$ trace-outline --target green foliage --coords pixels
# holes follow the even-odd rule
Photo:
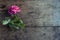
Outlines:
[[[20,19],[18,19],[18,18],[15,14],[9,24],[10,28],[16,28],[14,29],[24,28],[25,25],[24,24],[22,20]]]
[[[8,24],[11,29],[21,29],[19,28],[23,29],[25,25],[21,19],[20,19],[15,15],[14,14],[12,19],[11,19],[8,17],[5,18],[5,20],[3,20],[2,24],[5,25],[7,25]]]
[[[12,20],[8,17],[6,17],[5,20],[2,21],[3,26],[4,25],[6,25]]]

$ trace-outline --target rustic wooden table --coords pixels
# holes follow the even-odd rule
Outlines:
[[[22,0],[24,1],[20,0],[0,0],[0,22],[3,18],[4,19],[6,11],[5,13],[5,11],[9,5],[13,5],[13,4],[17,5],[21,8],[21,12],[17,14],[20,19],[21,17],[24,22],[26,26],[27,27],[23,30],[10,31],[8,27],[9,26],[4,26],[0,24],[0,40],[60,40],[60,26],[59,28],[60,24],[60,4],[59,6],[60,1],[58,0]]]

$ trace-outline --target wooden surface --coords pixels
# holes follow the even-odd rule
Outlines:
[[[21,8],[21,12],[17,14],[20,19],[21,17],[24,22],[26,26],[27,27],[23,30],[19,30],[13,31],[9,30],[8,26],[4,26],[0,24],[0,40],[60,40],[60,4],[59,6],[60,2],[59,0],[23,0],[25,1],[19,0],[0,0],[0,20],[3,20],[5,16],[6,11],[5,11],[9,5],[13,5],[14,4],[20,7]],[[2,8],[2,5],[4,5],[6,6]]]

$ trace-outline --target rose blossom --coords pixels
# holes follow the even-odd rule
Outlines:
[[[16,13],[21,11],[21,10],[18,6],[14,5],[11,5],[13,6],[9,6],[8,9],[8,13],[11,14],[16,14]]]

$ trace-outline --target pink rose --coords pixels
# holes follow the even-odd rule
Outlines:
[[[11,14],[16,14],[16,13],[21,11],[21,10],[18,6],[14,5],[11,5],[13,6],[9,6],[8,9],[8,13]]]

